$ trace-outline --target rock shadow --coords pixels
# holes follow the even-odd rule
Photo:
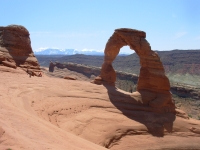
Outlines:
[[[11,57],[12,58],[6,58],[7,61],[10,62],[14,61],[16,65],[17,66],[18,66],[22,65],[26,63],[29,56],[29,54],[26,56],[16,56],[19,54],[13,53],[13,48],[6,47],[6,48],[8,51],[8,52]],[[36,63],[35,65],[37,65]]]
[[[107,89],[109,98],[111,103],[119,110],[121,111],[123,115],[146,126],[147,130],[147,132],[155,136],[159,137],[163,137],[166,132],[170,133],[173,129],[173,123],[176,119],[176,115],[173,113],[169,112],[165,112],[164,108],[155,108],[151,107],[147,104],[145,104],[138,100],[139,98],[133,94],[137,92],[131,93],[129,94],[116,88],[116,87],[107,83],[103,83],[103,86]]]

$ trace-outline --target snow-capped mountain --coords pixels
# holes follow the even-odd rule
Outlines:
[[[73,49],[67,49],[51,48],[40,48],[36,50],[34,50],[34,54],[37,55],[73,55],[77,54],[92,55],[104,55],[104,51],[100,50],[88,49],[79,50]],[[130,54],[123,53],[119,53],[122,55],[128,55]]]
[[[54,48],[48,48],[46,49],[42,48],[37,50],[36,51],[35,49],[34,54],[39,55],[72,55],[77,54],[77,51],[74,49],[65,49],[65,50]]]
[[[73,55],[78,54],[93,55],[104,55],[104,52],[103,51],[91,50],[85,49],[78,51],[80,50],[72,49],[67,49],[51,48],[39,48],[41,49],[34,50],[34,54],[37,55]]]

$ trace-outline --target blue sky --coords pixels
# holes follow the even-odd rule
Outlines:
[[[146,39],[148,40],[153,50],[191,49],[200,49],[200,0],[0,0],[1,7],[0,10],[1,17],[0,22],[0,26],[6,26],[12,24],[17,24],[25,26],[30,31],[31,43],[33,50],[34,50],[44,47],[55,47],[63,49],[76,49],[80,50],[85,49],[89,49],[104,50],[107,41],[116,28],[131,28],[145,31],[147,35]],[[121,51],[131,52],[127,46]]]

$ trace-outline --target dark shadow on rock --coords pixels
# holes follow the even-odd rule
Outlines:
[[[103,86],[107,89],[109,98],[111,103],[126,116],[131,119],[135,121],[139,122],[145,125],[149,133],[153,135],[153,136],[162,137],[164,136],[164,132],[172,132],[173,128],[173,121],[174,123],[176,117],[174,113],[168,112],[164,112],[162,108],[154,108],[147,105],[149,104],[143,104],[142,102],[138,101],[137,97],[133,98],[132,96],[119,91],[115,86],[107,84],[108,83],[103,83]]]
[[[12,58],[12,59],[11,61],[8,57],[7,60],[9,62],[11,62],[13,59],[17,67],[18,66],[25,64],[26,61],[29,56],[29,54],[28,54],[24,56],[16,56],[18,55],[17,52],[13,52],[13,49],[8,47],[5,48],[7,49],[9,54]],[[36,63],[35,65],[37,65]]]

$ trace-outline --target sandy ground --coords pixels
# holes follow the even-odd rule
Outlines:
[[[0,150],[12,149],[13,150],[39,150],[37,149],[46,150],[96,150],[108,148],[114,150],[150,149],[200,149],[200,121],[189,119],[189,120],[178,117],[174,119],[173,123],[169,125],[171,129],[170,132],[165,126],[164,136],[156,136],[148,130],[148,122],[157,125],[159,131],[160,127],[156,120],[156,115],[148,112],[132,111],[124,111],[116,107],[110,100],[108,93],[108,89],[102,85],[97,85],[82,81],[74,80],[68,80],[44,76],[42,77],[30,77],[21,70],[8,68],[0,66]],[[133,118],[135,117],[148,120],[150,121],[144,122]],[[126,97],[128,93],[118,90]],[[118,97],[117,93],[115,96]]]

